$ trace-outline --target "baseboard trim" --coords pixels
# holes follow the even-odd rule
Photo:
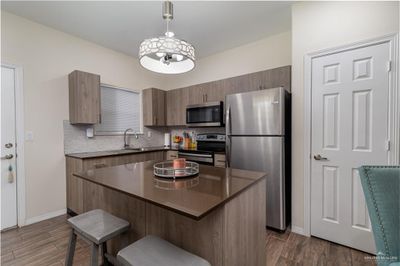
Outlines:
[[[294,233],[302,235],[307,236],[309,237],[310,236],[306,234],[304,228],[296,226],[291,225],[293,226],[291,226],[291,231]]]
[[[65,214],[66,214],[67,210],[66,209],[63,209],[59,210],[51,212],[45,214],[30,218],[26,219],[24,226],[26,226],[32,224],[49,219]]]

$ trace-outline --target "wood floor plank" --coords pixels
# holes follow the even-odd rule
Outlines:
[[[55,218],[21,228],[8,231],[1,233],[1,265],[6,266],[56,266],[65,265],[65,260],[69,238],[70,228],[67,222],[67,216],[63,215]],[[266,242],[265,246],[267,262],[267,266],[326,266],[330,265],[341,266],[374,266],[376,263],[369,254],[320,239],[312,237],[310,238],[293,233],[288,230],[283,233],[267,230],[265,236]],[[90,264],[90,249],[88,244],[78,237],[73,264],[75,266],[86,266]]]
[[[285,241],[282,240],[271,236],[269,236],[267,241],[266,248],[266,257],[267,265],[277,265],[277,263],[279,259],[283,249],[285,245]]]
[[[1,264],[14,260],[15,258],[12,252],[7,252],[9,253],[1,253],[0,259],[1,263],[0,264]]]
[[[327,263],[328,266],[345,265],[352,265],[351,254],[351,252],[349,248],[348,248],[334,243],[330,243],[328,254],[328,258]]]

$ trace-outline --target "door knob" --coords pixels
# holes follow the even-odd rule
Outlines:
[[[13,146],[13,144],[11,143],[6,143],[5,146],[5,148],[12,148]]]
[[[314,154],[314,159],[317,160],[325,160],[323,161],[328,160],[326,157],[323,157],[319,154],[315,155]]]
[[[4,157],[1,157],[1,159],[5,159],[8,160],[13,158],[14,156],[11,154],[7,154],[9,155],[5,155]]]

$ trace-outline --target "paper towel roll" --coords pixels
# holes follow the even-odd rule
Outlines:
[[[164,147],[170,147],[171,140],[170,133],[165,133],[164,136]]]

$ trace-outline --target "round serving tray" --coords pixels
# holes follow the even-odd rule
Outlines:
[[[154,175],[158,177],[173,179],[184,178],[192,177],[198,175],[199,171],[199,164],[194,162],[186,161],[186,163],[185,168],[174,168],[173,165],[173,161],[165,161],[163,162],[155,163],[153,167],[154,169]]]
[[[172,190],[189,189],[194,187],[198,185],[199,183],[199,177],[197,176],[192,178],[178,179],[173,179],[158,177],[154,177],[154,181],[155,187],[164,190]]]

